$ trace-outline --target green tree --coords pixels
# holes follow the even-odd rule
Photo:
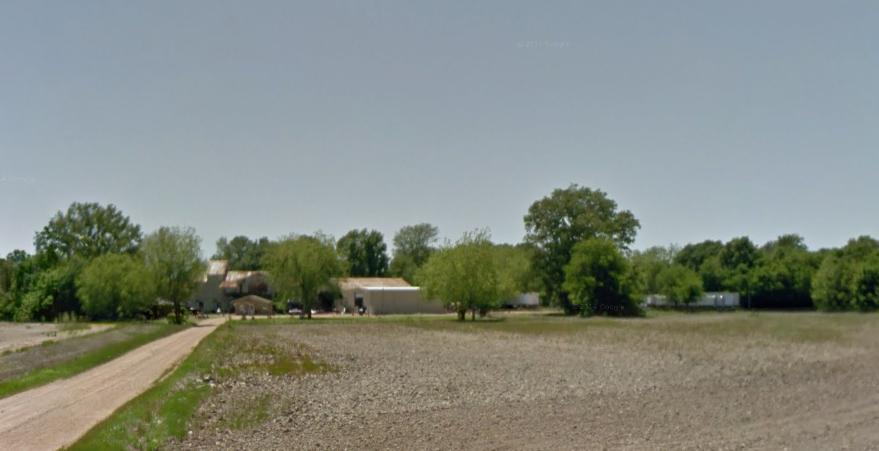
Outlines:
[[[865,312],[876,311],[879,307],[879,262],[875,261],[862,265],[857,271],[853,279],[853,308]]]
[[[387,253],[387,246],[384,241],[383,234],[376,230],[369,230],[364,229],[350,231],[339,239],[336,245],[338,254],[348,265],[348,275],[352,277],[383,277],[388,274],[389,260]]]
[[[751,290],[752,272],[761,259],[761,255],[757,248],[748,237],[737,237],[726,243],[718,255],[719,261],[722,267],[725,276],[724,283],[725,288],[733,291],[742,292],[747,292]]]
[[[418,271],[417,278],[427,299],[439,299],[448,307],[454,307],[457,312],[459,320],[464,320],[468,310],[472,312],[472,319],[475,320],[477,311],[486,311],[498,307],[501,302],[512,297],[516,291],[515,283],[508,272],[509,267],[504,264],[496,247],[491,243],[489,231],[485,229],[465,233],[455,246],[446,246],[437,251]]]
[[[816,260],[812,257],[805,246],[803,238],[795,234],[781,235],[777,240],[771,241],[761,247],[763,257],[752,271],[751,293],[756,307],[786,308],[812,307],[813,303],[810,294],[812,277],[817,270]]]
[[[665,295],[670,303],[676,307],[682,304],[688,308],[691,303],[696,301],[702,296],[703,292],[702,279],[695,271],[685,266],[679,265],[674,265],[664,269],[658,276],[661,294]]]
[[[811,296],[817,309],[823,311],[844,311],[849,309],[853,295],[853,279],[854,273],[851,262],[835,255],[829,255],[823,262],[812,280]]]
[[[721,241],[708,240],[698,243],[689,243],[678,251],[675,256],[674,263],[685,266],[695,271],[699,272],[702,266],[711,258],[719,255],[724,246]]]
[[[63,313],[76,315],[80,313],[80,306],[75,291],[75,281],[83,266],[83,261],[77,257],[53,268],[41,271],[32,276],[27,291],[23,294],[14,314],[14,320],[19,321],[52,321]]]
[[[33,285],[39,273],[39,269],[36,263],[36,259],[23,250],[15,250],[7,255],[3,262],[4,283],[3,293],[0,297],[0,320],[13,320],[25,296]]]
[[[639,316],[643,313],[637,303],[635,297],[636,279],[630,263],[623,255],[616,243],[606,238],[590,238],[577,243],[574,247],[570,262],[564,267],[565,279],[563,289],[570,295],[570,299],[579,313],[584,316],[594,315],[617,316]]]
[[[502,265],[506,266],[506,271],[514,281],[518,292],[523,293],[539,292],[543,288],[539,276],[533,267],[534,249],[529,244],[521,243],[516,245],[504,244],[500,244],[496,246],[496,251]]]
[[[111,253],[135,253],[142,238],[140,228],[112,204],[105,207],[97,203],[77,203],[72,204],[65,214],[59,211],[42,230],[35,235],[35,246],[38,254],[44,254],[52,263],[71,258],[76,255],[85,259],[90,259],[100,255]]]
[[[644,294],[657,294],[661,292],[661,287],[658,280],[659,274],[673,264],[678,248],[671,244],[669,247],[655,246],[642,251],[637,251],[633,252],[631,259],[633,267],[639,282],[639,291]]]
[[[344,275],[345,267],[335,253],[335,244],[331,237],[318,232],[314,236],[292,235],[271,244],[263,259],[263,267],[271,274],[270,279],[278,294],[284,299],[295,299],[301,302],[303,313],[310,319],[312,310],[319,302],[321,293],[337,289],[332,279]]]
[[[84,312],[93,319],[119,319],[132,318],[140,313],[147,312],[156,301],[155,281],[148,271],[142,259],[122,254],[107,254],[93,259],[85,268],[76,281],[77,295],[81,299]]]
[[[245,236],[237,236],[229,240],[224,236],[218,239],[216,243],[217,250],[212,259],[228,261],[228,267],[230,270],[253,271],[262,269],[261,265],[261,261],[269,242],[268,238],[264,237],[257,240],[252,240]]]
[[[388,273],[393,276],[402,278],[411,284],[416,284],[416,274],[419,268],[411,256],[404,254],[400,254],[394,256],[390,263]]]
[[[697,272],[702,280],[704,290],[710,292],[716,292],[724,290],[726,278],[726,272],[720,261],[719,256],[715,255],[708,258],[702,263]],[[692,270],[694,268],[684,265]]]
[[[395,235],[393,239],[394,251],[394,256],[401,255],[406,255],[410,257],[415,265],[419,267],[425,263],[435,249],[434,245],[438,240],[438,228],[428,223],[422,223],[414,225],[405,226],[400,229]]]
[[[626,251],[633,242],[640,223],[629,210],[619,211],[616,202],[609,198],[605,192],[573,184],[567,188],[554,190],[551,195],[533,203],[524,218],[526,230],[526,242],[535,247],[534,266],[539,272],[548,298],[570,314],[576,313],[578,303],[569,298],[569,292],[564,288],[565,278],[565,267],[570,262],[575,245],[591,238],[599,238],[609,241],[621,250]]]
[[[156,231],[150,234],[144,239],[141,246],[147,272],[155,281],[156,297],[172,302],[177,323],[182,323],[182,303],[188,299],[191,294],[197,287],[206,267],[201,254],[201,240],[192,227],[161,227]]]
[[[869,236],[861,236],[857,238],[849,240],[847,244],[840,251],[841,257],[848,259],[852,261],[862,262],[879,255],[879,241]]]

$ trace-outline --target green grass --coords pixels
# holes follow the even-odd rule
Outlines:
[[[270,414],[270,404],[273,396],[269,394],[263,394],[258,396],[254,401],[248,403],[248,408],[244,409],[237,409],[229,418],[225,418],[220,424],[225,427],[231,430],[242,430],[252,428],[262,423],[268,419]]]
[[[59,379],[70,377],[112,360],[133,349],[162,337],[169,335],[182,329],[182,326],[162,325],[152,331],[138,334],[125,341],[108,345],[74,360],[31,372],[17,378],[0,382],[0,398],[2,398],[40,386]],[[56,340],[46,340],[39,346],[46,346],[56,344]]]
[[[191,423],[200,405],[212,393],[211,383],[239,379],[255,372],[281,377],[315,371],[333,371],[331,367],[321,362],[316,362],[301,349],[291,349],[288,343],[277,343],[270,328],[252,327],[252,323],[240,324],[236,321],[226,323],[202,341],[189,356],[170,375],[124,406],[113,415],[88,432],[84,437],[67,449],[71,451],[157,450],[170,438],[183,438],[192,427]],[[251,399],[236,398],[236,404],[229,415],[222,418],[220,424],[231,429],[245,429],[254,427],[269,419],[273,397],[268,394],[260,394]],[[262,321],[261,326],[270,324]]]

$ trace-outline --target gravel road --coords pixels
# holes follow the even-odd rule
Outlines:
[[[142,346],[112,361],[68,379],[58,381],[0,400],[0,450],[31,451],[43,451],[56,450],[73,442],[118,408],[151,386],[159,377],[189,354],[199,341],[212,332],[224,319],[218,318],[202,322],[199,327],[193,327]]]

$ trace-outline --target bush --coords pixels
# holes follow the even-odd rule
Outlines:
[[[570,263],[564,267],[565,277],[563,288],[569,295],[572,303],[581,316],[601,315],[606,316],[640,316],[644,313],[637,304],[635,298],[635,274],[629,262],[622,254],[616,244],[608,240],[594,238],[582,241],[574,246]]]
[[[879,265],[866,265],[862,267],[856,272],[853,282],[853,293],[852,306],[854,309],[866,312],[879,310]]]
[[[660,273],[658,278],[661,293],[666,296],[671,304],[677,307],[681,304],[688,306],[699,298],[703,293],[702,279],[696,272],[689,268],[679,265],[666,268]]]

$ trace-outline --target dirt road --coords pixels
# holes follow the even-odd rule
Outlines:
[[[198,343],[224,321],[221,317],[204,321],[197,327],[193,327],[138,348],[110,362],[68,379],[62,380],[0,400],[0,450],[34,451],[55,450],[74,442],[96,424],[127,402],[148,388],[168,370],[187,356]]]

